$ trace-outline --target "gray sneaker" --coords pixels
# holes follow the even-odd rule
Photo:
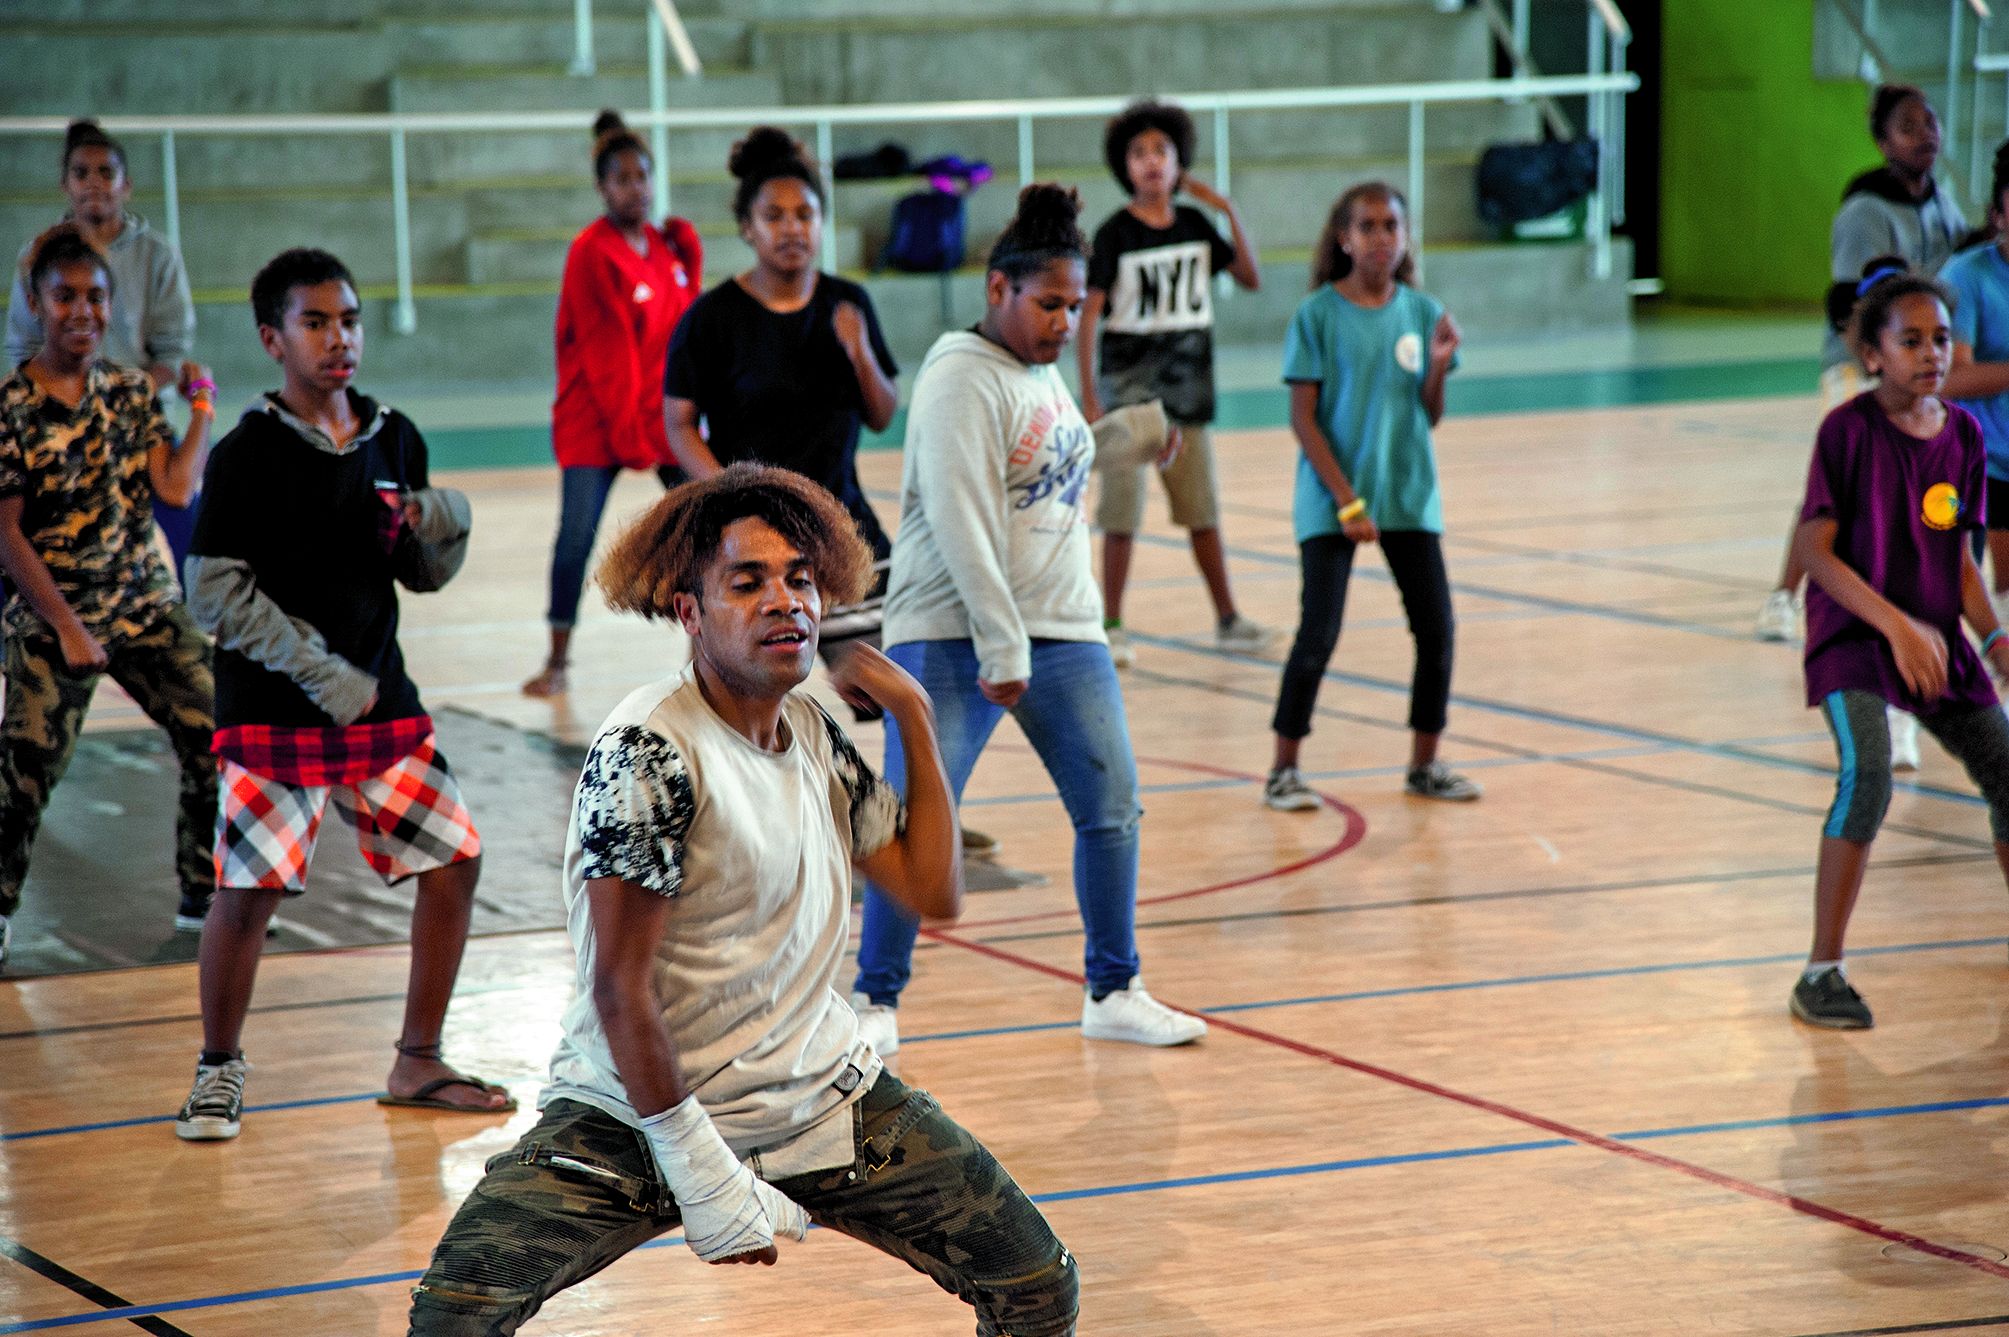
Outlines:
[[[228,1140],[236,1137],[240,1131],[243,1088],[249,1064],[241,1057],[218,1065],[199,1064],[191,1094],[175,1121],[176,1136],[184,1140]]]
[[[1304,811],[1318,809],[1323,801],[1304,781],[1296,767],[1283,767],[1271,771],[1264,785],[1262,799],[1267,807],[1280,811]]]
[[[1275,634],[1272,629],[1237,613],[1227,621],[1218,625],[1216,635],[1217,645],[1220,649],[1251,653],[1260,652],[1270,644]]]
[[[1442,801],[1467,802],[1476,800],[1482,795],[1483,789],[1470,779],[1452,771],[1442,763],[1434,761],[1427,766],[1410,770],[1407,774],[1405,785],[1406,792],[1414,796]]]

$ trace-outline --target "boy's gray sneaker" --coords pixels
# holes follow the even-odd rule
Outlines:
[[[184,1140],[229,1140],[240,1132],[243,1090],[248,1064],[240,1057],[218,1065],[199,1064],[191,1094],[175,1121],[176,1136]]]

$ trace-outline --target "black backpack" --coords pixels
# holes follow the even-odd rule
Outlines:
[[[1483,221],[1500,227],[1548,216],[1589,195],[1596,187],[1599,149],[1595,139],[1581,138],[1524,143],[1506,143],[1489,146],[1482,154],[1477,173],[1478,209]]]
[[[961,266],[966,252],[966,213],[963,195],[932,189],[910,194],[897,201],[892,212],[890,233],[883,257],[884,267],[911,273],[947,273]]]

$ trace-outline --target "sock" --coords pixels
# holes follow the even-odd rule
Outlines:
[[[1843,971],[1843,962],[1839,959],[1822,961],[1809,961],[1803,972],[1803,979],[1811,981],[1831,969],[1839,972]]]
[[[228,1062],[242,1058],[242,1051],[220,1051],[202,1050],[199,1056],[199,1064],[203,1066],[220,1066]]]

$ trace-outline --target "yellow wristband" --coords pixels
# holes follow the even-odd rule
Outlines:
[[[1337,515],[1338,520],[1343,524],[1347,523],[1361,515],[1367,510],[1367,504],[1364,498],[1357,497],[1339,509]]]

